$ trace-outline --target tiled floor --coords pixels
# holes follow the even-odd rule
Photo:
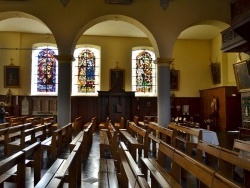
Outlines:
[[[93,144],[89,155],[87,160],[82,162],[82,176],[81,187],[88,188],[97,188],[98,186],[98,182],[99,160],[100,156],[99,149],[99,137],[98,133],[95,133],[93,137]],[[233,140],[235,138],[237,138],[237,133],[218,132],[217,134],[219,140],[220,146],[230,149],[232,148]],[[197,181],[193,178],[188,178],[187,180],[182,182],[182,186],[185,188],[193,188],[197,187],[196,185]],[[26,183],[27,181],[26,187],[29,188],[33,187],[33,180],[31,175],[33,172],[29,169],[28,168],[26,172],[27,174],[26,178],[27,176]],[[44,161],[43,165],[42,174],[43,175],[51,164],[49,160],[46,157],[46,155],[44,155]],[[63,153],[58,157],[64,158],[67,158],[68,154],[69,156],[69,151],[66,151]],[[9,188],[15,187],[15,186],[9,183],[4,185]],[[67,188],[67,185],[63,186]]]

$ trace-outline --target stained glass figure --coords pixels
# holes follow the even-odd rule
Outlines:
[[[89,49],[83,49],[82,52],[79,53],[78,58],[78,92],[80,93],[82,93],[87,92],[85,93],[95,92],[95,56],[93,52]]]
[[[37,68],[38,66],[37,74],[38,72],[37,79],[37,92],[56,92],[56,76],[57,62],[54,56],[55,55],[55,51],[51,49],[47,48],[42,50],[38,53]]]
[[[152,90],[153,83],[152,80],[152,59],[151,54],[146,51],[141,51],[136,57],[136,92],[151,92]]]

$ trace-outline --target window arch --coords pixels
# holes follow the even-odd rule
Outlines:
[[[98,94],[97,90],[98,91],[100,87],[99,85],[99,81],[100,59],[100,48],[96,46],[82,46],[76,49],[75,50],[74,55],[75,61],[73,62],[72,75],[72,95],[90,95],[97,96]]]
[[[42,46],[38,47],[35,47],[32,51],[32,73],[31,78],[32,76],[31,83],[31,95],[57,95],[58,89],[58,63],[55,57],[58,53],[58,51],[56,47],[52,46]]]
[[[156,84],[156,66],[153,62],[155,59],[155,55],[152,49],[143,47],[145,48],[136,47],[138,48],[133,48],[132,53],[132,88],[135,93],[136,96],[155,96],[157,95]]]

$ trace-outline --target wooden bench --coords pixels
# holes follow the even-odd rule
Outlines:
[[[101,187],[113,188],[117,188],[119,187],[118,182],[116,170],[116,167],[113,159],[108,159],[100,158],[99,168],[98,179],[98,186]]]
[[[8,128],[5,135],[4,136],[4,154],[7,155],[9,154],[7,150],[8,146],[8,144],[16,139],[20,139],[23,131],[24,131],[33,127],[31,123],[25,123],[27,124],[23,124],[11,127]]]
[[[119,152],[120,164],[120,170],[117,176],[118,176],[119,183],[121,188],[127,188],[130,184],[130,187],[147,188],[149,188],[150,187],[148,183],[143,174],[136,163],[131,154],[123,142],[121,142],[120,145],[118,152]]]
[[[133,122],[129,122],[129,125],[127,129],[121,129],[119,130],[120,134],[120,139],[126,143],[129,150],[135,161],[137,161],[137,149],[138,151],[138,160],[142,153],[142,149],[144,152],[143,152],[145,157],[148,157],[149,141],[148,137],[148,133],[146,130],[139,127]]]
[[[159,146],[160,141],[163,141],[171,145],[172,145],[173,135],[173,130],[163,127],[159,126],[158,123],[154,122],[149,122],[147,127],[148,127],[147,131],[149,132],[149,142],[151,143],[152,147],[152,152],[154,156],[156,155],[157,151],[156,152],[157,146],[158,144]]]
[[[69,139],[69,135],[71,135],[71,133],[64,130],[68,130],[69,125],[71,127],[72,127],[72,123],[70,123],[62,127],[57,129],[58,130],[53,131],[52,136],[46,139],[41,143],[44,150],[47,150],[47,155],[51,157],[51,160],[55,160],[57,155],[60,153],[63,146],[68,145],[71,141],[71,139]]]
[[[73,134],[76,135],[81,131],[82,131],[83,127],[83,120],[81,116],[75,118],[73,123],[72,126],[73,130]]]
[[[243,184],[245,185],[249,185],[249,180],[250,164],[249,157],[242,155],[238,152],[230,150],[214,145],[204,142],[200,141],[198,142],[197,151],[197,157],[199,161],[203,161],[201,159],[201,152],[204,151],[207,157],[207,153],[208,154],[215,158],[217,163],[213,168],[218,171],[218,174],[222,175],[226,178],[230,180],[230,181],[234,179],[235,174],[234,172],[236,171],[235,168],[240,168],[242,173],[243,175],[244,173],[244,180]],[[210,164],[205,163],[208,165],[206,166],[213,166]]]
[[[198,129],[188,127],[180,125],[174,123],[170,123],[168,126],[168,128],[173,130],[173,144],[175,148],[182,149],[186,153],[191,156],[192,154],[193,149],[196,149],[197,145],[197,143],[193,141],[194,136],[195,137],[199,139],[197,140],[202,140],[202,131]]]
[[[16,151],[20,150],[27,146],[27,144],[31,144],[36,142],[45,140],[47,136],[47,134],[46,130],[51,128],[51,123],[47,123],[39,126],[35,126],[31,128],[23,130],[22,130],[20,139],[15,139],[15,140],[8,143],[7,146],[7,155],[9,155]],[[27,125],[32,123],[27,123],[24,125],[29,126]]]
[[[119,122],[115,122],[114,125],[114,126],[116,129],[117,130],[126,128],[125,127],[125,122],[124,117],[120,117],[120,121]]]
[[[34,125],[38,125],[42,123],[42,120],[40,116],[35,116],[31,117],[27,117],[25,120],[25,123],[32,123]]]
[[[35,187],[37,188],[52,187],[50,188],[59,187],[63,187],[63,183],[68,183],[68,187],[71,188],[79,187],[80,185],[81,179],[78,178],[82,176],[81,175],[77,169],[77,168],[80,164],[81,167],[81,161],[80,156],[81,156],[80,152],[80,148],[81,144],[79,141],[66,159],[60,159],[58,158],[44,175]]]
[[[178,182],[181,181],[181,169],[183,169],[188,172],[194,177],[199,180],[199,184],[198,187],[204,187],[202,186],[211,187],[240,187],[240,185],[239,185],[230,179],[227,179],[223,174],[216,170],[215,170],[183,152],[166,143],[162,142],[161,141],[159,148],[158,160],[157,161],[160,166],[164,166],[166,157],[171,161],[169,174]],[[162,173],[161,168],[158,170],[161,174]],[[145,166],[144,169],[145,171]]]
[[[91,121],[88,122],[83,125],[83,129],[87,129],[90,123],[92,123],[91,127],[91,131],[93,135],[94,134],[96,130],[96,123],[97,119],[95,115],[92,119],[91,117]]]
[[[13,141],[10,141],[7,145],[7,155],[11,155],[12,154],[16,151],[19,151],[25,148],[26,146],[26,144],[31,144],[35,142],[33,141],[35,141],[33,137],[35,136],[35,128],[28,129],[24,130],[23,129],[22,131],[23,127],[21,127],[21,135],[20,139],[17,139]]]
[[[25,122],[26,117],[27,118],[26,116],[21,116],[23,117],[14,117],[10,119],[10,126],[16,126],[22,124],[26,123]]]
[[[117,132],[117,131],[114,126],[110,123],[110,124],[107,129],[102,129],[99,131],[100,139],[100,157],[103,158],[109,158],[111,155],[113,159],[117,159],[118,139]]]
[[[103,129],[107,129],[111,121],[109,117],[107,117],[105,122],[101,122],[99,125],[99,130]]]
[[[12,183],[15,179],[16,186],[19,188],[24,188],[25,186],[25,153],[21,151],[18,152],[12,155],[1,161],[0,162],[0,182],[5,183],[3,182],[12,178]],[[17,169],[16,174],[8,174],[10,173],[6,172],[17,165]]]
[[[8,128],[9,127],[9,123],[7,122],[5,123],[1,123],[0,125],[0,129]]]
[[[142,158],[141,161],[142,161],[141,168],[144,175],[147,180],[148,175],[148,171],[149,171],[151,179],[151,186],[154,187],[158,187],[159,185],[162,187],[177,187],[175,188],[181,187],[181,186],[178,179],[176,179],[172,176],[172,172],[168,173],[166,170],[165,161],[167,156],[169,158],[172,160],[173,158],[175,148],[169,145],[164,145],[162,141],[160,141],[159,145],[158,154],[158,158],[157,159],[151,158]],[[171,163],[169,167],[170,171],[171,169]]]
[[[3,187],[5,181],[6,182],[10,182],[14,183],[19,187],[25,187],[25,167],[30,167],[33,169],[34,173],[34,186],[40,180],[41,176],[41,164],[42,158],[41,147],[40,142],[37,142],[12,155],[0,162],[0,168],[1,173],[0,180],[0,186]],[[2,167],[1,164],[6,162],[8,165],[4,167],[6,169],[3,169],[3,165]],[[15,163],[19,160],[21,160],[21,173],[20,171],[20,164]],[[15,157],[23,156],[20,159]],[[18,178],[22,178],[21,180]]]

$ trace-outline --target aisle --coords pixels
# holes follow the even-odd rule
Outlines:
[[[82,168],[82,182],[81,187],[88,188],[97,188],[98,186],[98,181],[99,163],[100,156],[99,143],[100,143],[99,138],[99,134],[97,133],[96,132],[93,136],[93,142],[91,150],[87,160],[85,161],[83,161]]]

